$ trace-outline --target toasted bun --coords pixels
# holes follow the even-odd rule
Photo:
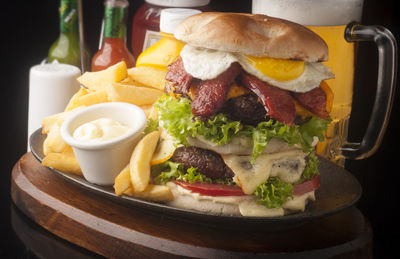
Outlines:
[[[200,212],[207,214],[222,216],[241,216],[239,209],[237,205],[222,203],[218,203],[208,200],[198,200],[190,196],[185,196],[178,194],[174,194],[174,200],[168,202],[167,204],[173,207],[188,210],[192,210]]]
[[[205,12],[190,17],[186,19],[181,23],[177,27],[174,34],[176,38],[193,46],[231,52],[238,52],[246,55],[259,56],[266,56],[274,58],[301,60],[311,62],[327,61],[328,57],[328,49],[326,43],[316,34],[304,26],[285,20],[258,14],[230,13],[216,12]]]

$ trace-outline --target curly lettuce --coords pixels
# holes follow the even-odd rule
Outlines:
[[[319,170],[318,168],[319,164],[319,160],[317,156],[314,152],[311,152],[309,156],[308,155],[308,160],[304,170],[303,171],[301,179],[302,182],[308,180],[312,179],[315,175],[319,175]]]
[[[328,125],[331,121],[331,119],[326,120],[316,116],[312,116],[310,120],[300,126],[298,126],[302,141],[301,143],[304,151],[309,153],[312,149],[312,144],[314,140],[314,136],[315,136],[320,140],[318,141],[323,141],[324,137],[323,132],[327,129]]]
[[[143,134],[146,135],[154,131],[158,130],[159,125],[159,121],[156,119],[149,118],[147,121],[147,124],[144,130]]]
[[[214,183],[228,185],[236,185],[232,178],[220,179],[213,179],[199,172],[197,168],[193,167],[188,168],[185,172],[183,164],[174,162],[169,160],[157,165],[152,166],[152,174],[154,177],[154,182],[157,184],[165,184],[172,180],[178,180],[187,182],[191,183],[198,182]]]
[[[312,145],[315,135],[321,142],[324,138],[323,133],[326,129],[330,121],[314,116],[308,121],[301,125],[290,126],[272,119],[260,123],[256,126],[247,125],[243,125],[238,121],[234,121],[229,119],[222,113],[216,115],[205,121],[195,118],[191,110],[191,101],[186,98],[178,98],[167,95],[165,95],[156,102],[155,106],[158,110],[159,114],[159,118],[167,132],[176,139],[178,143],[188,146],[187,137],[189,136],[194,137],[201,136],[210,141],[219,145],[223,145],[229,143],[233,137],[244,135],[250,137],[253,143],[252,160],[253,164],[259,155],[263,153],[272,138],[277,138],[286,142],[290,145],[298,145],[302,147],[303,151],[307,153],[311,151],[313,147]]]
[[[167,161],[152,167],[152,174],[158,175],[154,179],[155,184],[165,184],[172,180],[179,180],[191,183],[198,182],[205,182],[212,183],[212,179],[198,172],[197,168],[191,167],[186,170],[184,170],[183,164],[170,161]]]
[[[178,142],[187,146],[188,144],[186,137],[192,135],[192,133],[195,129],[196,122],[194,121],[194,117],[191,110],[191,101],[186,98],[174,98],[168,95],[165,95],[156,102],[154,106],[158,109],[159,119],[162,123],[162,125],[170,135],[174,137]]]
[[[260,185],[256,187],[254,194],[257,198],[256,202],[269,208],[281,208],[284,203],[286,202],[289,197],[293,197],[293,185],[290,183],[286,183],[281,180],[277,177],[270,177],[267,181]]]

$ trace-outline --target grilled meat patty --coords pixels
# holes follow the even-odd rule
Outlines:
[[[196,147],[194,146],[187,147],[180,147],[176,149],[171,159],[175,162],[183,164],[185,169],[192,167],[198,168],[199,172],[213,179],[233,178],[234,174],[230,168],[228,168],[219,154],[213,151]]]

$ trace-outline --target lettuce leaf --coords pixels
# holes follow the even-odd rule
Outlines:
[[[319,141],[323,141],[324,139],[323,132],[327,129],[328,125],[331,121],[331,119],[326,120],[316,116],[312,116],[310,120],[300,126],[299,127],[299,131],[301,135],[302,141],[303,150],[307,151],[305,152],[310,152],[312,149],[312,145],[314,138],[314,136],[318,137]]]
[[[143,133],[145,134],[143,135],[146,135],[154,131],[158,130],[159,125],[159,121],[155,119],[149,118],[147,122],[146,128],[145,128]]]
[[[254,163],[257,157],[264,151],[267,146],[268,142],[273,138],[277,138],[282,140],[286,142],[290,145],[299,144],[302,142],[301,135],[298,129],[298,126],[289,126],[277,121],[270,119],[269,121],[261,122],[255,127],[251,126],[246,126],[244,130],[240,133],[248,136],[252,138],[253,142],[253,146],[252,159],[251,163]]]
[[[257,203],[265,206],[269,208],[281,208],[286,201],[289,197],[293,197],[293,188],[292,184],[284,182],[277,177],[270,177],[267,181],[260,185],[256,187],[254,194],[257,198]]]
[[[305,169],[303,170],[301,182],[312,179],[315,175],[319,175],[319,170],[318,168],[319,164],[319,160],[315,153],[313,152],[312,151],[308,157],[308,160]]]
[[[186,98],[174,98],[169,95],[165,95],[156,102],[154,106],[158,109],[159,119],[162,123],[162,125],[167,131],[171,136],[175,137],[178,142],[183,144],[187,146],[188,145],[186,137],[191,135],[196,123],[195,123],[191,109],[191,101]]]
[[[186,98],[177,98],[167,95],[165,95],[156,102],[155,105],[159,112],[159,118],[162,122],[164,127],[171,136],[175,137],[178,141],[178,143],[187,146],[189,145],[186,138],[188,136],[196,137],[197,136],[202,136],[206,139],[218,144],[219,145],[223,145],[229,143],[232,137],[236,135],[241,130],[241,125],[239,121],[230,121],[225,115],[221,114],[216,115],[205,121],[201,121],[200,119],[194,117],[191,110],[191,101]]]
[[[155,184],[165,184],[172,180],[180,180],[191,183],[198,182],[205,182],[212,183],[212,179],[198,172],[197,168],[191,167],[185,171],[183,165],[184,164],[167,161],[152,167],[152,174],[158,175],[154,179]]]
[[[270,177],[267,181],[262,184],[257,186],[254,194],[257,198],[257,203],[265,206],[269,208],[281,208],[288,198],[293,198],[293,185],[290,183],[286,183],[281,180],[277,177]],[[319,175],[318,166],[319,162],[318,158],[314,152],[310,152],[306,166],[298,183],[301,183],[308,180],[312,179],[315,175]]]
[[[201,136],[210,141],[219,145],[223,145],[229,143],[233,137],[244,135],[249,137],[253,140],[252,164],[265,149],[272,138],[277,138],[286,142],[290,145],[298,144],[302,147],[303,151],[307,153],[313,149],[312,144],[315,136],[317,136],[321,142],[324,138],[323,133],[326,129],[330,121],[314,116],[308,121],[302,125],[289,126],[283,123],[271,119],[267,121],[261,122],[256,126],[247,125],[243,125],[238,121],[233,121],[229,119],[222,113],[216,115],[205,121],[202,121],[194,117],[191,110],[191,101],[186,98],[177,98],[167,95],[165,95],[156,102],[155,107],[157,107],[159,112],[159,118],[167,132],[177,140],[178,144],[188,145],[186,137],[190,136],[193,137]]]
[[[230,121],[224,114],[220,113],[203,122],[197,119],[196,124],[191,136],[202,136],[206,139],[218,144],[218,145],[222,145],[226,144],[230,142],[232,137],[236,135],[240,131],[241,127],[241,123],[238,121]]]

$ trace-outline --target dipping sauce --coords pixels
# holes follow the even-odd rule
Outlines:
[[[86,142],[100,142],[116,138],[125,134],[130,130],[130,128],[117,121],[107,118],[101,118],[94,120],[81,125],[74,131],[73,136],[75,139]]]

